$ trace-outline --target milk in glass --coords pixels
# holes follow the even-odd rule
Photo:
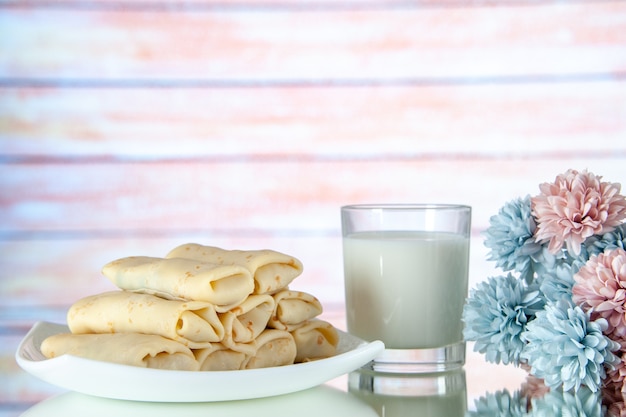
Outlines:
[[[366,340],[383,340],[387,349],[431,349],[457,343],[463,341],[461,316],[468,287],[469,239],[462,235],[440,232],[383,231],[379,232],[364,232],[347,235],[343,240],[347,321],[349,332]]]

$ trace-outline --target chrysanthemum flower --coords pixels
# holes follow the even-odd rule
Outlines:
[[[607,410],[606,416],[609,417],[626,417],[626,403],[623,401],[619,402],[617,402],[609,403]]]
[[[551,389],[573,390],[577,391],[583,384],[595,392],[600,388],[602,380],[606,375],[605,366],[612,367],[619,360],[612,352],[620,348],[618,344],[602,334],[608,325],[605,319],[600,318],[594,321],[579,307],[562,298],[559,302],[546,304],[545,309],[537,313],[536,318],[527,325],[522,337],[527,343],[520,357],[530,365],[532,374],[543,379]]]
[[[484,245],[490,249],[487,260],[496,261],[496,265],[504,271],[517,271],[529,283],[533,278],[532,255],[541,250],[541,245],[535,242],[534,235],[536,225],[531,213],[530,195],[523,199],[516,199],[505,204],[498,213],[490,218],[490,227],[484,232],[485,238]]]
[[[626,199],[620,195],[620,184],[615,183],[601,182],[601,177],[585,171],[569,170],[563,174],[557,176],[554,183],[544,183],[540,185],[541,194],[531,199],[532,213],[538,223],[535,238],[540,243],[549,242],[549,249],[552,253],[556,253],[565,245],[568,251],[576,255],[580,254],[582,244],[589,236],[608,232],[621,223],[626,216]]]
[[[574,282],[572,270],[572,266],[566,263],[561,263],[554,266],[552,269],[544,271],[538,278],[539,287],[544,298],[548,302],[555,302],[563,298],[572,298],[572,289]]]
[[[477,287],[470,292],[463,314],[463,319],[465,323],[464,335],[466,339],[475,341],[474,350],[484,354],[487,361],[495,363],[507,363],[519,364],[519,356],[524,346],[521,335],[526,325],[544,305],[543,299],[536,285],[526,286],[524,282],[509,274],[507,276],[491,277],[485,282],[479,283]]]
[[[569,270],[570,273],[575,273],[588,259],[587,253],[584,246],[582,246],[582,250],[580,255],[574,258],[565,248],[553,254],[548,250],[547,245],[543,245],[542,250],[533,256],[533,260],[535,275],[539,278],[546,275],[553,275],[560,271]],[[573,277],[571,280],[573,286]]]
[[[607,409],[607,416],[614,417],[626,417],[626,391],[622,391],[624,387],[621,382],[615,382],[609,379],[605,380],[605,384],[602,390],[602,397],[603,403]]]
[[[616,227],[613,231],[598,235],[591,236],[586,242],[583,249],[586,249],[588,256],[584,259],[584,263],[588,260],[591,255],[595,255],[604,252],[608,249],[615,249],[620,248],[626,250],[626,224],[622,223]]]
[[[528,374],[525,381],[521,384],[521,394],[529,401],[534,398],[540,398],[547,394],[546,393],[550,392],[550,387],[546,386],[544,380],[540,378],[538,378],[531,374]]]
[[[605,318],[608,322],[607,334],[611,333],[620,338],[626,338],[626,253],[624,249],[619,248],[592,256],[589,260],[574,276],[575,283],[572,290],[572,300],[584,309],[590,311],[592,318],[600,317]]]
[[[527,400],[521,396],[519,391],[516,391],[512,394],[506,389],[493,393],[489,393],[481,397],[475,401],[475,411],[468,411],[467,416],[470,417],[519,417],[526,416]]]
[[[566,391],[554,390],[551,391],[541,398],[533,398],[531,402],[532,404],[530,412],[528,414],[529,417],[575,416],[596,417],[602,417],[603,415],[601,396],[599,391],[595,392],[586,387],[582,387],[575,393]]]
[[[613,369],[607,370],[607,376],[604,382],[605,389],[609,389],[616,393],[621,393],[623,397],[626,393],[626,352],[622,351],[619,362],[617,363]],[[622,402],[624,399],[622,397]]]

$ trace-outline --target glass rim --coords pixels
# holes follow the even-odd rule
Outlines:
[[[471,210],[471,206],[462,204],[442,203],[367,203],[362,204],[353,204],[341,206],[341,211],[354,210],[354,211],[365,210],[378,210],[397,211],[420,210],[430,210],[434,209],[441,210]]]

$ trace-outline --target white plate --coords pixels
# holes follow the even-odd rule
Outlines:
[[[291,393],[316,386],[363,366],[383,351],[384,345],[381,341],[367,342],[339,330],[340,338],[337,355],[323,360],[278,367],[236,371],[178,371],[150,369],[92,360],[69,355],[64,355],[51,359],[46,359],[40,350],[40,345],[45,338],[53,334],[69,332],[66,325],[38,321],[21,342],[16,353],[16,362],[26,371],[48,383],[70,390],[101,397],[141,401],[166,402],[209,402],[258,398]]]

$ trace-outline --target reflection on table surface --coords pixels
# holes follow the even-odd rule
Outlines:
[[[420,416],[448,416],[452,417],[463,416],[467,410],[467,400],[466,377],[464,369],[453,371],[415,376],[399,374],[381,374],[365,369],[350,373],[348,382],[349,392],[371,406],[379,416],[396,417],[413,415]]]
[[[147,416],[153,417],[178,415],[191,416],[222,416],[235,417],[262,416],[334,417],[356,416],[363,417],[420,415],[458,417],[463,416],[467,408],[466,379],[464,370],[439,374],[433,374],[416,376],[381,374],[366,370],[359,370],[349,374],[347,391],[325,385],[286,395],[257,399],[235,401],[200,403],[161,403],[118,400],[95,397],[73,392],[64,393],[41,402],[25,412],[22,416],[29,417],[77,416],[108,417],[132,415],[136,417]]]
[[[601,416],[618,417],[626,416],[623,394],[600,390],[593,392],[585,386],[579,387],[577,391],[550,390],[542,380],[531,375],[527,375],[519,386],[513,389],[504,388],[494,391],[488,391],[468,404],[467,391],[467,377],[464,369],[439,373],[418,375],[380,374],[363,368],[348,375],[348,392],[373,407],[379,417],[396,417],[413,416],[434,417],[438,416],[459,417],[478,417],[491,416],[508,417],[531,416],[537,417],[568,416],[603,417]]]
[[[247,400],[199,403],[167,403],[141,402],[101,398],[73,392],[64,393],[39,403],[25,412],[23,417],[53,417],[57,416],[70,417],[105,417],[127,416],[140,417],[145,416],[156,417],[163,416],[169,417],[176,416],[248,417],[252,415],[256,417],[273,416],[321,417],[348,416],[377,417],[376,412],[369,406],[348,393],[332,387],[324,385],[287,395]]]
[[[262,416],[334,417],[356,416],[363,417],[421,415],[459,417],[464,415],[467,408],[466,379],[464,370],[439,374],[421,375],[417,376],[381,374],[363,369],[350,373],[347,378],[347,391],[324,385],[291,394],[258,399],[203,403],[160,403],[127,401],[95,397],[73,392],[64,393],[41,402],[26,411],[23,417],[56,416],[72,417],[77,416],[108,417],[132,415],[136,417],[147,416],[153,417],[178,415],[191,416],[222,416],[235,417]]]
[[[326,384],[291,394],[248,400],[196,403],[165,403],[119,400],[96,397],[74,392],[66,392],[45,400],[25,411],[23,417],[126,416],[131,415],[135,417],[148,416],[153,417],[179,415],[189,416],[236,417],[240,416],[305,417],[357,416],[362,417],[402,417],[406,416],[435,417],[472,417],[496,415],[505,417],[522,415],[532,395],[542,395],[540,402],[535,402],[537,407],[543,407],[543,416],[560,415],[565,406],[579,413],[573,415],[602,417],[601,399],[583,390],[575,396],[552,393],[544,396],[541,386],[533,385],[532,380],[522,379],[519,386],[486,391],[474,398],[468,398],[468,374],[473,381],[475,375],[463,369],[442,373],[414,375],[377,373],[364,367],[347,375],[341,379],[344,388]],[[493,375],[492,379],[497,380],[499,375]]]
[[[468,380],[465,368],[443,373],[415,375],[397,374],[383,374],[363,368],[346,375],[340,382],[346,386],[322,385],[303,391],[273,397],[236,401],[193,403],[164,403],[117,400],[91,396],[74,392],[67,392],[47,399],[26,410],[24,417],[46,417],[103,416],[110,417],[131,415],[135,417],[149,416],[153,417],[178,415],[191,416],[221,416],[236,417],[240,416],[305,417],[357,416],[362,417],[397,417],[412,416],[435,417],[444,416],[451,417],[491,415],[514,416],[513,409],[527,403],[524,394],[528,392],[528,382],[522,382],[517,389],[504,388],[500,390],[486,391],[478,397],[468,399]],[[590,398],[583,395],[579,402]],[[596,413],[580,415],[602,416]],[[497,380],[498,376],[493,374],[493,379]],[[469,371],[472,380],[474,375]]]
[[[468,396],[468,390],[477,377],[482,379],[484,374],[474,372],[475,368],[464,368],[443,373],[410,375],[377,373],[365,367],[355,371],[336,381],[309,389],[291,394],[249,400],[197,403],[162,403],[119,400],[96,397],[74,392],[66,392],[43,401],[30,408],[22,415],[26,417],[120,416],[153,417],[178,415],[191,416],[234,417],[255,415],[255,417],[272,416],[322,417],[347,416],[372,417],[402,417],[406,416],[437,417],[473,417],[495,415],[506,417],[521,415],[530,397],[537,394],[541,387],[531,385],[525,378],[520,378],[519,386],[484,391],[479,395]],[[599,396],[595,404],[590,394],[582,391],[578,397],[565,398],[561,395],[549,394],[541,405],[547,411],[540,415],[560,415],[560,411],[565,405],[584,412],[574,415],[602,416]],[[492,374],[491,379],[497,381],[500,375]]]

